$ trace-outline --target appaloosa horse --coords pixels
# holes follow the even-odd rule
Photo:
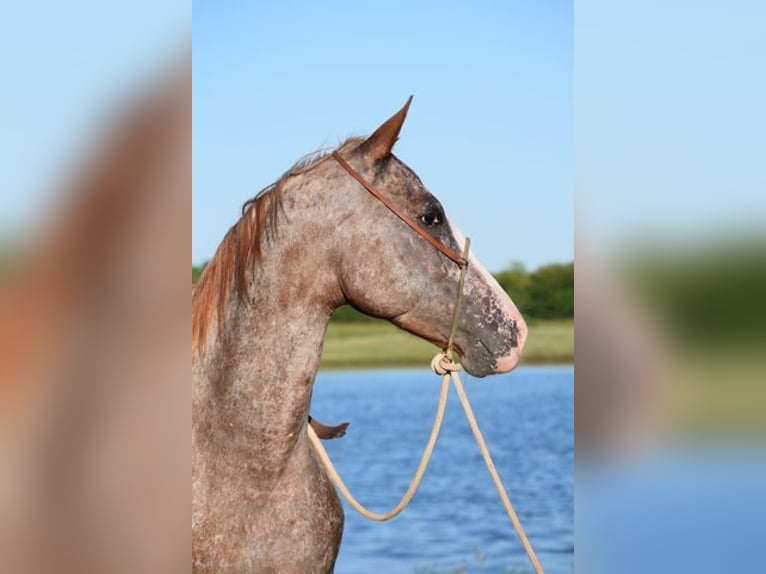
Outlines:
[[[338,496],[314,454],[307,436],[308,411],[327,326],[332,312],[346,302],[372,316],[379,317],[442,347],[447,342],[460,269],[363,189],[333,156],[326,154],[305,159],[244,206],[242,218],[227,233],[194,292],[192,311],[192,451],[192,556],[194,573],[248,572],[289,574],[332,573],[343,531],[343,513]],[[509,371],[518,363],[528,329],[514,304],[478,262],[471,260],[465,286],[465,302],[454,344],[467,371],[477,377]],[[439,201],[428,192],[416,174],[391,153],[409,109],[409,102],[366,139],[348,139],[336,152],[398,208],[447,248],[459,252],[463,245],[459,232],[447,219]]]

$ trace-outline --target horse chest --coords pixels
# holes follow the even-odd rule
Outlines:
[[[343,513],[335,490],[306,450],[287,465],[279,477],[266,479],[253,472],[217,475],[209,467],[193,480],[194,501],[192,533],[192,550],[193,570],[195,574],[228,572],[249,573],[332,573],[339,548],[343,525]]]

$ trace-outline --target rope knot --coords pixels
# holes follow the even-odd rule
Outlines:
[[[434,373],[441,376],[450,373],[459,371],[461,369],[461,365],[449,357],[446,353],[442,352],[435,355],[431,362],[431,367]]]

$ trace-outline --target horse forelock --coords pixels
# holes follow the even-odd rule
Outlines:
[[[193,356],[203,348],[209,336],[211,327],[216,323],[219,327],[224,324],[226,307],[232,297],[245,298],[249,295],[252,270],[262,256],[262,247],[277,235],[283,207],[284,192],[290,178],[304,174],[330,158],[333,150],[349,151],[363,142],[364,138],[350,137],[335,148],[324,148],[303,156],[275,182],[261,190],[256,196],[244,203],[241,218],[230,228],[200,277],[192,292],[192,352]]]

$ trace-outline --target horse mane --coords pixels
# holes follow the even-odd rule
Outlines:
[[[220,326],[224,324],[226,307],[233,296],[244,299],[249,292],[253,268],[261,258],[263,245],[276,235],[283,206],[284,191],[290,178],[307,172],[328,159],[334,150],[349,151],[363,142],[364,138],[350,137],[334,148],[321,148],[302,157],[276,181],[264,188],[254,197],[244,203],[240,219],[230,228],[192,290],[192,356],[202,348],[207,340],[211,326],[216,322]]]

